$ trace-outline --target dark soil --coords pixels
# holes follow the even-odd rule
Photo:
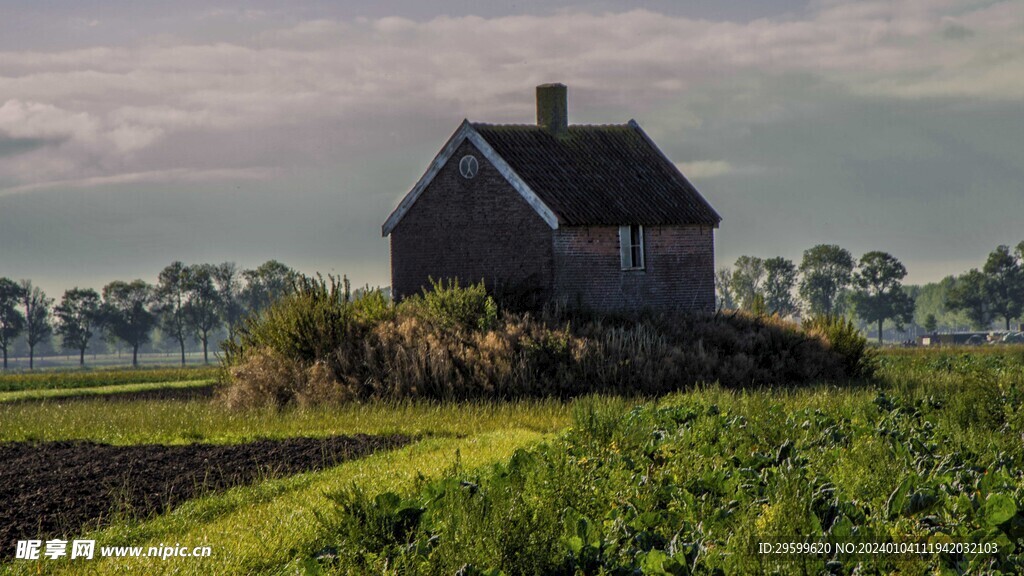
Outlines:
[[[321,469],[380,450],[395,448],[411,442],[409,437],[354,435],[321,439],[293,438],[282,440],[263,440],[241,445],[219,445],[197,444],[181,446],[146,445],[116,446],[79,441],[57,442],[17,442],[0,444],[0,562],[13,556],[17,540],[69,536],[103,525],[112,517],[143,517],[164,511],[190,498],[261,479]]]

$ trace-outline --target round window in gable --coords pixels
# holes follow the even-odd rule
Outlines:
[[[479,163],[475,156],[471,155],[467,155],[462,157],[459,163],[459,169],[461,176],[467,179],[471,179],[475,177],[479,170]]]

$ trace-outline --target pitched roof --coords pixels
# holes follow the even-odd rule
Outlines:
[[[470,140],[553,229],[562,226],[641,224],[650,225],[696,224],[718,226],[721,218],[694,187],[662,153],[635,121],[622,125],[570,125],[566,136],[557,137],[542,127],[530,125],[493,125],[464,121],[435,158],[426,172],[381,227],[384,237],[391,232],[463,141]]]
[[[471,125],[508,164],[564,225],[612,225],[633,224],[650,225],[699,224],[717,226],[721,218],[695,188],[661,152],[634,120],[624,125],[570,125],[566,137],[556,137],[545,128],[531,125],[494,125],[475,123]]]

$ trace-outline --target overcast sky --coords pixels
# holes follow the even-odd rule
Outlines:
[[[930,281],[977,266],[997,244],[1017,244],[1024,235],[1024,1],[921,0],[837,2],[796,0],[599,2],[421,0],[362,2],[168,2],[59,0],[46,2],[0,0],[0,276],[31,278],[54,296],[75,285],[99,287],[113,279],[154,278],[169,262],[235,262],[247,268],[274,257],[305,272],[346,273],[358,284],[389,284],[388,244],[379,227],[464,117],[478,122],[534,122],[534,85],[556,81],[568,84],[571,123],[621,123],[635,118],[725,218],[716,237],[719,267],[744,254],[798,258],[814,243],[838,243],[855,253],[884,249],[904,261],[914,282]]]

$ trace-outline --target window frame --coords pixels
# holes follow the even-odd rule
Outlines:
[[[646,268],[646,261],[645,232],[643,225],[632,224],[630,225],[619,226],[620,257],[620,266],[623,271],[644,271]]]

